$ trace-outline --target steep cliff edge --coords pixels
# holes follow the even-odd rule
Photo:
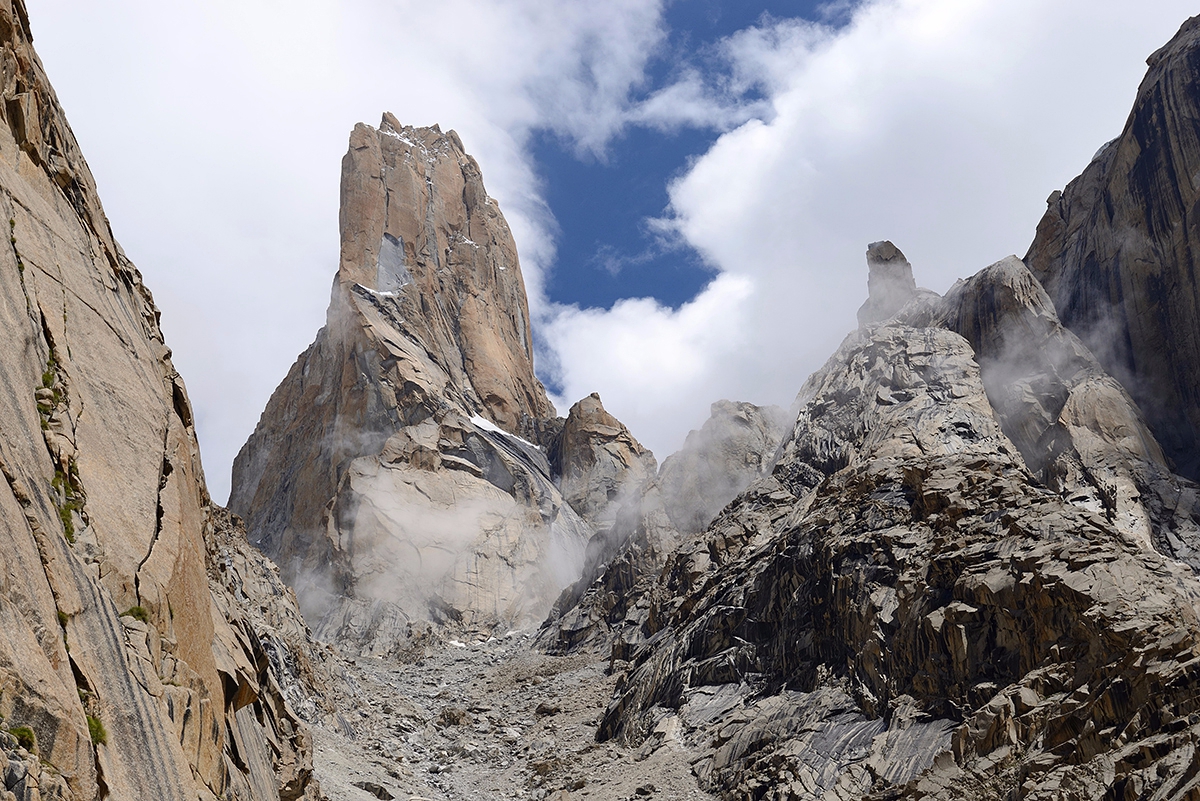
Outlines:
[[[87,167],[32,46],[27,14],[20,1],[0,3],[3,102],[0,130],[0,216],[8,220],[9,241],[0,252],[0,475],[0,548],[6,566],[0,578],[0,717],[7,732],[0,739],[9,759],[4,786],[22,798],[316,798],[307,732],[280,689],[298,685],[265,660],[258,613],[238,607],[218,581],[204,533],[223,525],[206,492],[187,393],[165,346],[151,295],[113,238]],[[243,566],[248,577],[261,576],[266,563]],[[272,602],[287,615],[289,593]]]
[[[1200,286],[1194,276],[1200,252],[1200,182],[1200,134],[1194,122],[1200,114],[1200,17],[1187,21],[1172,40],[1148,59],[1150,68],[1139,89],[1134,108],[1121,135],[1103,147],[1081,175],[1052,197],[1024,261],[1052,298],[1062,322],[1081,337],[1110,374],[1118,378],[1142,410],[1159,443],[1181,474],[1193,479],[1200,477],[1200,327]]]
[[[590,524],[611,517],[611,500],[654,468],[653,458],[593,397],[577,404],[566,421],[556,415],[534,373],[526,294],[513,239],[496,203],[486,195],[479,168],[453,131],[407,127],[386,113],[378,129],[358,124],[343,162],[341,197],[341,259],[326,324],[277,389],[234,465],[231,508],[245,517],[252,541],[278,561],[320,637],[375,654],[403,654],[433,623],[479,630],[539,623],[559,591],[579,574]]]

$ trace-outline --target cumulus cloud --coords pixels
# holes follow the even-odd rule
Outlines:
[[[123,0],[100,4],[80,0],[28,0],[37,48],[95,174],[116,235],[153,288],[177,365],[188,381],[212,492],[218,499],[227,496],[230,463],[279,381],[322,324],[338,253],[338,177],[349,131],[357,120],[375,124],[386,109],[408,124],[454,127],[484,168],[489,193],[499,199],[519,244],[535,309],[545,269],[553,259],[555,227],[526,148],[533,130],[551,131],[581,154],[601,155],[606,141],[624,124],[647,65],[663,37],[660,0],[613,0],[600,4],[563,0],[338,2],[334,0],[301,0],[282,6],[268,0],[185,0],[175,3]]]
[[[1179,0],[1160,0],[1133,13],[1117,0],[883,0],[827,3],[822,24],[768,18],[681,63],[665,87],[647,84],[647,64],[664,46],[663,0],[444,2],[299,0],[284,7],[267,0],[111,0],[28,0],[37,47],[93,168],[114,230],[155,291],[177,364],[189,382],[213,494],[225,497],[229,465],[279,380],[322,323],[337,254],[338,174],[349,128],[391,109],[403,122],[456,128],[479,163],[518,240],[542,345],[541,368],[561,387],[560,408],[593,391],[661,458],[674,450],[720,396],[785,405],[854,323],[854,310],[865,296],[865,244],[891,238],[911,258],[918,282],[936,289],[1028,244],[1046,195],[1077,173],[1100,144],[1118,133],[1149,53],[1166,41],[1192,9]],[[666,130],[695,125],[724,133],[670,188],[671,208],[654,226],[665,243],[695,248],[716,276],[698,297],[675,311],[648,300],[626,300],[605,311],[554,306],[543,297],[544,273],[553,263],[555,227],[527,147],[535,131],[550,131],[583,157],[603,157],[608,142],[631,124]]]
[[[548,326],[563,400],[599,389],[607,407],[661,457],[678,448],[688,430],[705,420],[710,402],[721,397],[784,405],[856,324],[854,311],[866,296],[866,244],[891,238],[912,261],[918,283],[939,290],[1010,253],[1023,254],[1044,209],[1043,198],[1080,172],[1099,145],[1119,132],[1145,69],[1144,58],[1168,40],[1192,9],[1184,2],[1159,2],[1133,15],[1119,2],[881,0],[856,6],[842,28],[769,18],[721,43],[730,96],[758,87],[770,109],[727,132],[670,187],[670,213],[659,223],[702,254],[720,277],[678,312],[643,302],[621,302],[609,312],[561,310]],[[683,96],[705,96],[703,87],[683,88]]]
[[[608,310],[559,307],[544,323],[545,339],[551,343],[558,373],[580,386],[604,387],[602,393],[618,386],[626,392],[620,393],[627,418],[656,421],[673,416],[682,396],[707,390],[717,378],[712,371],[756,346],[746,335],[752,329],[744,315],[754,286],[746,276],[724,274],[717,277],[702,294],[675,311],[648,298],[621,300]],[[557,405],[568,409],[568,400],[579,393],[562,395]],[[637,428],[634,436],[643,436]]]

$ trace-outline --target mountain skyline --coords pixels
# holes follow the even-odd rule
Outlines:
[[[115,232],[156,291],[168,340],[188,381],[214,497],[226,497],[229,465],[276,384],[320,324],[337,260],[337,169],[350,127],[390,109],[404,122],[458,130],[513,227],[529,285],[540,373],[561,412],[592,390],[660,457],[673,452],[719,397],[785,405],[854,323],[853,313],[866,295],[861,253],[867,242],[892,237],[912,259],[918,283],[938,290],[1009,253],[1024,253],[1048,195],[1080,171],[1096,147],[1119,132],[1148,54],[1169,37],[1190,11],[1181,3],[1158,3],[1128,19],[1116,4],[892,2],[828,5],[771,3],[765,17],[727,3],[628,1],[591,11],[569,3],[400,5],[310,3],[283,17],[264,4],[195,4],[162,9],[131,2],[97,10],[75,2],[31,2],[38,48],[95,173]],[[750,340],[764,344],[752,358],[745,351]]]
[[[1122,53],[1167,7],[1128,18],[1112,7],[897,0],[756,10],[715,1],[593,4],[544,0],[303,6],[281,16],[265,5],[57,7],[88,35],[47,48],[92,78],[59,96],[32,41],[40,10],[1,0],[0,188],[10,239],[0,258],[0,554],[0,757],[3,799],[440,799],[444,801],[629,799],[1193,799],[1200,794],[1200,281],[1200,14],[1138,54],[1147,64],[1115,139],[1078,140],[1106,125],[1129,64]],[[291,362],[234,461],[226,505],[222,455],[279,365]],[[336,195],[319,172],[344,118],[359,116],[342,151]],[[791,408],[719,400],[674,454],[671,439],[719,397],[791,400]],[[337,264],[326,315],[304,318],[329,259]],[[324,245],[325,196],[338,197],[336,254]],[[461,128],[410,125],[388,110],[396,104]],[[107,140],[107,177],[96,180],[83,149]],[[313,342],[294,361],[278,353],[304,324]],[[71,104],[95,113],[79,138],[66,117]],[[1087,164],[1069,182],[1055,171],[1075,158]],[[117,186],[110,225],[100,189]]]

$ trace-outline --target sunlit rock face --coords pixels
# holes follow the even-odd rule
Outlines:
[[[579,575],[585,545],[593,530],[560,493],[558,465],[571,467],[564,486],[588,518],[606,515],[607,496],[644,472],[641,460],[654,458],[599,407],[585,422],[578,411],[564,429],[534,372],[526,296],[513,238],[495,201],[486,195],[478,168],[453,131],[405,127],[386,114],[379,128],[356,126],[342,167],[341,258],[326,325],[274,394],[257,428],[235,461],[231,507],[246,518],[251,539],[280,563],[320,637],[377,653],[404,653],[429,623],[480,629],[539,623],[560,590]]]
[[[657,464],[653,454],[638,443],[626,427],[604,409],[599,395],[595,393],[572,405],[553,453],[561,490],[568,503],[597,531],[612,527],[625,493],[635,491],[656,475]]]
[[[1177,471],[1193,479],[1200,477],[1200,329],[1195,324],[1200,312],[1200,294],[1194,277],[1200,253],[1200,181],[1200,136],[1194,122],[1200,114],[1200,18],[1187,21],[1173,40],[1149,58],[1150,68],[1139,89],[1133,110],[1121,135],[1103,147],[1080,176],[1051,197],[1025,261],[1051,297],[1063,323],[1081,337],[1104,366],[1122,384],[1145,413],[1147,422]]]
[[[513,238],[496,202],[486,194],[477,162],[464,152],[456,133],[443,134],[436,128],[406,128],[388,113],[377,130],[360,124],[351,133],[349,150],[343,160],[340,215],[341,253],[337,285],[352,294],[356,287],[383,294],[391,302],[381,303],[403,320],[406,336],[421,347],[445,376],[443,392],[464,407],[517,434],[526,435],[524,419],[554,418],[554,410],[533,371],[532,344],[525,289]]]
[[[0,731],[5,797],[83,799],[316,799],[310,739],[284,695],[308,696],[319,671],[310,671],[304,687],[265,652],[295,649],[284,662],[311,668],[304,629],[292,597],[260,554],[251,553],[235,523],[212,505],[205,487],[188,396],[163,339],[152,297],[114,239],[89,170],[33,48],[29,20],[22,2],[0,2],[0,92],[0,216],[8,222],[8,242],[0,251]]]

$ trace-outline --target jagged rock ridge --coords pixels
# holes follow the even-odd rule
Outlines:
[[[496,202],[487,196],[478,166],[452,130],[406,127],[386,113],[378,129],[356,125],[343,164],[341,199],[341,259],[326,324],[273,395],[256,429],[235,461],[230,507],[245,517],[252,541],[277,560],[321,638],[377,654],[402,654],[419,645],[430,623],[483,630],[539,623],[558,592],[579,574],[592,522],[608,520],[626,482],[637,484],[653,471],[654,458],[603,408],[597,395],[576,405],[565,422],[557,416],[534,372],[526,295],[513,239]]]
[[[1057,319],[1039,285],[1015,256],[954,287],[944,299],[922,294],[889,319],[854,332],[800,393],[798,418],[770,471],[724,510],[702,536],[673,552],[660,578],[623,604],[644,606],[644,637],[632,649],[618,638],[612,657],[632,661],[599,732],[650,749],[667,742],[690,749],[702,783],[727,798],[961,797],[963,793],[1034,798],[1096,798],[1130,788],[1171,787],[1168,797],[1187,797],[1198,781],[1187,769],[1200,739],[1200,726],[1189,717],[1199,686],[1200,625],[1195,617],[1200,584],[1156,533],[1192,523],[1137,506],[1137,491],[1120,492],[1147,476],[1187,489],[1185,480],[1170,475],[1130,399]],[[1189,554],[1197,543],[1191,532],[1183,544]]]
[[[1200,791],[1196,702],[1200,689],[1199,488],[1172,468],[1194,472],[1197,286],[1190,257],[1196,166],[1195,106],[1200,102],[1200,20],[1193,19],[1155,56],[1127,128],[1062,195],[1055,193],[1027,259],[1008,258],[955,285],[943,298],[916,288],[907,259],[888,241],[868,248],[870,298],[859,312],[860,327],[800,392],[796,422],[766,473],[728,506],[699,537],[683,540],[652,579],[636,571],[650,538],[636,534],[615,545],[607,567],[550,630],[559,651],[592,644],[607,622],[614,669],[624,670],[598,735],[640,746],[643,755],[666,744],[687,754],[704,786],[725,798],[1194,798]]]
[[[318,797],[307,730],[288,699],[309,695],[321,680],[290,593],[276,581],[274,597],[235,602],[228,581],[250,586],[270,581],[271,567],[260,557],[224,564],[217,561],[212,538],[224,538],[228,549],[249,548],[207,495],[187,392],[165,346],[151,295],[113,237],[86,164],[35,53],[24,4],[0,1],[3,99],[0,129],[0,215],[9,222],[9,242],[0,252],[0,435],[0,549],[6,564],[0,579],[0,743],[6,755],[5,791],[21,798],[289,799]],[[268,616],[301,628],[278,638]],[[307,678],[280,669],[284,661],[307,670]]]

